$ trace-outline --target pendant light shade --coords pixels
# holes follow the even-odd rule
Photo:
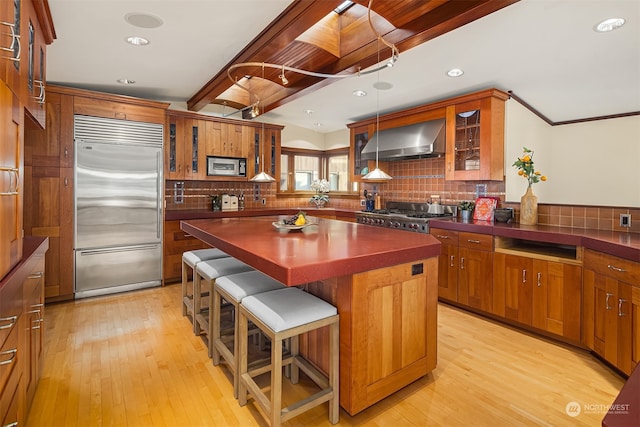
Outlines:
[[[262,183],[264,183],[275,182],[275,178],[272,177],[264,171],[261,172],[250,179],[251,182]]]
[[[367,174],[363,177],[362,178],[363,180],[374,181],[385,181],[390,180],[393,178],[392,177],[377,167],[375,169]]]

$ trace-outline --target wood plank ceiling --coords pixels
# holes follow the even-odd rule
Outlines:
[[[321,78],[288,71],[284,74],[289,82],[285,86],[280,76],[284,70],[258,66],[237,67],[231,73],[232,78],[248,90],[244,90],[233,83],[227,72],[232,65],[251,62],[275,64],[325,74],[335,74],[356,73],[391,57],[391,49],[378,40],[369,23],[368,16],[369,0],[354,0],[353,5],[340,14],[333,11],[341,4],[343,0],[298,0],[293,3],[187,102],[189,110],[198,111],[210,103],[224,105],[238,109],[244,109],[259,100],[260,113],[266,112],[330,83],[335,79]],[[402,52],[514,3],[519,0],[374,0],[371,5],[371,22],[377,32],[388,42],[392,43],[399,49],[401,62]]]

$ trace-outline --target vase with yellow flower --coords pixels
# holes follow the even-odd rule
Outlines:
[[[523,146],[523,155],[516,160],[512,165],[518,170],[518,175],[524,177],[528,183],[527,192],[521,197],[520,214],[520,224],[527,225],[533,225],[537,224],[538,218],[538,207],[537,196],[533,193],[532,184],[547,180],[548,178],[535,169],[533,159],[534,151]]]

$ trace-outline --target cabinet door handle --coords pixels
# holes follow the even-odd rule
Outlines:
[[[626,270],[621,268],[616,267],[610,264],[606,266],[612,270],[619,272],[626,272]]]
[[[464,257],[461,257],[460,260],[460,269],[463,270],[464,268]]]
[[[626,314],[622,311],[622,307],[623,303],[627,301],[626,299],[619,298],[618,305],[618,316],[621,317],[625,316]]]
[[[43,81],[39,80],[34,80],[34,83],[38,86],[40,91],[39,92],[38,96],[34,97],[38,103],[42,105],[43,104],[45,103],[45,86]]]
[[[0,366],[5,365],[11,364],[15,358],[17,353],[17,349],[13,349],[1,352],[0,351],[0,356],[11,355],[7,360],[0,361]]]
[[[67,177],[65,177],[64,180],[64,186],[67,187],[69,186],[69,182]]]
[[[9,179],[9,191],[4,192],[0,192],[0,195],[7,195],[9,196],[14,195],[18,195],[19,177],[19,169],[11,167],[0,167],[0,172],[7,172],[10,174]]]
[[[68,158],[68,148],[66,145],[64,148],[64,157],[67,158]]]
[[[0,330],[7,329],[9,329],[13,327],[17,319],[17,316],[9,316],[11,317],[1,318],[0,317],[0,322],[10,322],[6,324],[0,326]]]
[[[450,258],[450,267],[454,267],[454,262],[455,256],[451,255]]]
[[[605,305],[605,309],[607,310],[611,310],[612,308],[613,307],[609,306],[609,298],[614,295],[611,293],[606,293]]]
[[[29,275],[28,278],[29,279],[31,279],[42,278],[44,274],[43,272],[36,272],[34,273]]]
[[[443,239],[448,239],[449,237],[445,235],[438,235],[440,234],[436,235],[436,237]]]
[[[469,243],[480,244],[480,241],[479,240],[469,239],[467,240]]]
[[[1,21],[0,20],[0,24],[9,27],[10,31],[10,35],[12,40],[10,47],[1,47],[0,50],[10,52],[14,52],[14,48],[17,43],[17,55],[10,57],[5,58],[15,62],[20,62],[21,50],[20,36],[16,34],[15,29],[15,24],[7,22]]]
[[[522,272],[522,283],[525,284],[527,280],[526,277],[526,269],[523,269]]]
[[[538,272],[537,275],[537,287],[541,287],[541,272]]]

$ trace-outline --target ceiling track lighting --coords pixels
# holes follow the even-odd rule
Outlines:
[[[234,64],[228,68],[227,72],[228,78],[232,81],[234,85],[248,92],[250,96],[254,95],[257,99],[253,105],[259,105],[260,99],[256,94],[252,93],[251,89],[239,83],[238,79],[233,77],[232,73],[235,69],[250,67],[262,67],[262,78],[264,81],[264,68],[268,68],[282,70],[278,77],[285,87],[289,82],[285,75],[285,71],[288,71],[313,77],[323,78],[338,79],[357,77],[378,72],[388,67],[393,67],[399,58],[399,51],[393,43],[388,42],[376,31],[371,20],[371,9],[373,0],[370,0],[368,6],[368,13],[367,15],[370,28],[376,36],[378,41],[380,41],[391,49],[391,56],[388,62],[366,71],[359,69],[356,73],[342,74],[331,74],[315,72],[287,66],[283,64],[277,64],[261,62],[249,62]],[[378,48],[378,65],[380,61],[380,51]],[[243,75],[244,78],[249,79],[251,75]]]

